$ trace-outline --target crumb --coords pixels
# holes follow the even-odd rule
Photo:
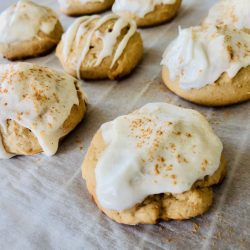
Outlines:
[[[221,240],[222,238],[222,233],[221,232],[217,232],[215,235],[215,237],[217,240]]]
[[[200,227],[200,225],[196,223],[193,223],[192,226],[192,231],[193,233],[197,233],[199,231]]]
[[[80,144],[81,142],[81,141],[78,137],[75,141],[75,143]]]
[[[165,238],[166,243],[171,243],[172,241],[172,239],[171,238],[167,238],[166,240]]]
[[[242,238],[241,237],[240,241],[239,241],[241,246],[244,246],[246,242],[246,239]]]

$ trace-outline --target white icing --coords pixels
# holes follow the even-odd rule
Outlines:
[[[173,4],[177,1],[175,0],[129,0],[116,0],[112,8],[112,11],[115,13],[120,14],[128,12],[131,13],[135,14],[136,16],[143,17],[147,14],[153,11],[157,5],[164,4]]]
[[[179,35],[167,48],[163,56],[162,65],[164,65],[168,68],[170,80],[174,81],[179,80],[181,89],[201,88],[216,81],[225,71],[229,76],[230,78],[234,78],[240,69],[250,65],[250,34],[233,28],[228,26],[220,27],[211,26],[203,27],[197,26],[199,27],[193,27],[179,31]]]
[[[182,193],[191,189],[192,185],[198,180],[202,179],[207,175],[212,176],[219,166],[223,147],[219,138],[215,135],[207,121],[202,115],[195,111],[181,108],[165,103],[152,103],[146,105],[133,113],[128,115],[119,117],[113,121],[102,125],[101,130],[106,147],[97,164],[95,172],[96,178],[96,194],[101,205],[105,208],[120,211],[130,208],[144,200],[147,196],[162,193],[171,193],[173,194]]]
[[[76,66],[77,77],[80,78],[80,73],[81,65],[88,53],[90,49],[91,42],[94,36],[96,36],[102,40],[102,49],[93,63],[93,66],[99,66],[105,58],[114,54],[114,57],[110,66],[111,69],[122,54],[128,43],[131,37],[135,34],[136,30],[136,25],[134,21],[129,21],[123,18],[118,18],[115,14],[111,14],[101,17],[96,15],[83,17],[77,19],[67,31],[63,36],[62,40],[63,42],[62,54],[65,61],[68,59],[73,47],[75,47],[75,50],[80,50],[80,53],[75,53],[74,50],[75,55],[72,61]],[[115,20],[114,26],[110,32],[101,33],[99,30],[101,26],[111,20]],[[118,46],[114,52],[115,46],[123,28],[125,28],[127,25],[129,28],[123,39],[120,42]],[[84,42],[82,39],[84,35],[85,37]],[[89,28],[90,24],[93,25]]]
[[[49,156],[55,154],[58,148],[59,139],[65,135],[62,126],[69,115],[73,106],[79,104],[77,92],[75,85],[76,80],[72,77],[40,66],[28,63],[15,63],[17,64],[5,65],[1,65],[0,70],[0,125],[2,130],[6,131],[6,121],[10,119],[15,121],[20,125],[26,128],[29,128],[37,138],[45,154]],[[1,140],[0,147],[0,159],[12,156],[6,153]]]
[[[248,0],[222,0],[217,3],[210,9],[208,17],[206,18],[204,22],[205,24],[222,25],[232,25],[239,29],[247,28],[250,29],[250,1]]]
[[[59,3],[62,8],[67,9],[71,7],[72,5],[72,0],[58,0]],[[94,3],[98,3],[98,2],[102,3],[106,0],[78,0],[79,3],[83,4]],[[75,1],[76,3],[78,2],[76,1]]]
[[[36,36],[40,30],[45,33],[48,34],[53,31],[58,19],[57,18],[53,11],[47,8],[34,3],[28,0],[20,0],[16,5],[12,5],[0,14],[0,34],[1,32],[0,41],[2,43],[10,43],[18,41],[23,41],[30,40]]]

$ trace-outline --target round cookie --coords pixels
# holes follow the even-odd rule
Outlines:
[[[59,141],[76,127],[82,120],[86,112],[86,100],[84,92],[80,88],[78,81],[67,74],[57,72],[48,68],[29,63],[17,63],[13,64],[2,64],[0,70],[0,109],[1,113],[0,122],[0,159],[10,158],[15,155],[32,155],[43,152],[49,156],[55,154],[58,148]]]
[[[212,186],[221,183],[226,173],[225,161],[221,154],[222,150],[221,142],[213,133],[205,119],[197,112],[180,108],[164,103],[153,103],[147,105],[131,114],[126,116],[119,117],[110,123],[104,124],[94,137],[89,148],[84,160],[82,171],[89,192],[93,197],[96,204],[107,216],[119,223],[134,225],[139,224],[154,224],[161,220],[185,220],[203,214],[211,207],[213,199]]]
[[[25,58],[34,57],[46,54],[53,50],[60,41],[63,30],[61,23],[55,13],[49,8],[39,5],[28,0],[21,0],[16,4],[12,5],[0,14],[0,31],[1,35],[0,40],[0,53],[4,57],[10,60],[24,59]]]
[[[78,78],[98,80],[99,79],[119,79],[130,73],[137,65],[141,59],[143,54],[143,44],[140,33],[137,31],[135,21],[130,21],[112,14],[101,17],[96,15],[94,16],[87,16],[77,19],[67,31],[64,35],[56,50],[56,54],[63,66],[66,72]]]
[[[110,9],[114,2],[114,0],[58,0],[59,4],[60,4],[60,8],[63,13],[70,16],[76,16],[90,14],[94,14],[102,12],[106,10]]]
[[[116,0],[112,8],[113,12],[119,15],[130,19],[134,19],[139,27],[145,27],[158,25],[169,21],[175,17],[177,13],[181,6],[182,0],[139,0],[135,1],[127,0]]]
[[[236,27],[238,29],[243,29],[246,31],[250,33],[250,5],[248,0],[222,0],[218,2],[210,9],[210,10],[208,15],[202,24],[207,25],[232,25]]]
[[[222,106],[234,104],[246,101],[250,99],[250,35],[244,31],[236,29],[231,26],[199,26],[181,30],[179,36],[169,45],[164,54],[162,62],[163,68],[162,74],[164,82],[169,89],[179,96],[194,103],[209,106]]]

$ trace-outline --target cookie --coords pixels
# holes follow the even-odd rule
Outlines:
[[[141,59],[143,54],[143,44],[140,33],[137,30],[135,22],[120,18],[113,14],[112,14],[101,17],[97,15],[83,17],[76,20],[63,36],[62,40],[57,47],[56,54],[66,72],[78,78],[98,80],[99,79],[118,79],[130,73],[134,69]]]
[[[179,31],[179,36],[169,45],[164,54],[162,62],[163,68],[163,81],[169,89],[179,96],[189,101],[199,104],[209,106],[224,106],[239,103],[250,99],[250,34],[231,26],[212,26],[203,26],[193,27]]]
[[[25,58],[34,57],[46,54],[53,50],[60,41],[63,30],[61,23],[54,12],[49,8],[39,5],[28,0],[21,0],[16,4],[12,5],[0,14],[0,53],[4,57],[10,60],[24,59]]]
[[[221,142],[212,130],[205,118],[196,111],[181,108],[165,103],[151,103],[130,114],[119,117],[111,122],[102,125],[94,137],[83,162],[82,171],[89,192],[93,197],[98,207],[109,217],[119,223],[134,225],[139,224],[154,224],[161,220],[184,220],[200,215],[207,211],[212,206],[213,193],[212,186],[221,182],[226,174],[225,162],[222,156],[223,147]]]
[[[211,8],[207,17],[204,21],[205,26],[206,25],[232,25],[239,29],[244,29],[244,30],[249,32],[250,34],[250,5],[248,0],[222,0],[218,2]]]
[[[63,13],[70,16],[76,16],[90,14],[94,14],[102,12],[106,10],[110,9],[114,2],[114,0],[58,0],[59,4],[60,4],[60,8]]]
[[[0,111],[1,115],[0,120],[0,159],[12,158],[15,155],[32,155],[43,152],[49,156],[55,154],[58,148],[59,141],[76,127],[83,118],[86,112],[86,99],[84,93],[80,88],[79,83],[76,79],[66,74],[57,72],[48,68],[29,63],[15,63],[13,64],[3,64],[0,68]]]
[[[135,1],[127,0],[116,0],[112,8],[113,12],[119,15],[130,19],[134,19],[139,27],[155,26],[169,21],[175,17],[181,5],[182,0],[139,0]]]

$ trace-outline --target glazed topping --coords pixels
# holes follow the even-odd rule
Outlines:
[[[55,154],[58,148],[58,143],[60,138],[65,135],[62,126],[63,124],[70,114],[73,105],[78,105],[79,103],[77,92],[75,84],[77,80],[68,75],[56,72],[44,67],[28,63],[17,63],[13,64],[1,65],[0,70],[0,122],[1,130],[6,131],[7,120],[13,120],[20,125],[31,130],[33,134],[37,137],[38,141],[46,155],[51,155]],[[0,139],[0,159],[11,157],[5,151]]]
[[[72,0],[58,0],[59,3],[61,7],[65,9],[70,8],[72,4]],[[79,0],[79,2],[78,0],[79,4],[83,4],[94,3],[102,3],[106,0]]]
[[[136,16],[143,17],[147,14],[153,11],[157,5],[166,4],[175,4],[176,0],[116,0],[112,8],[113,12],[119,14],[126,13],[126,12],[135,14]]]
[[[231,26],[218,27],[212,26],[200,27],[193,27],[179,31],[179,35],[169,46],[166,50],[163,56],[162,65],[164,65],[168,68],[170,81],[179,81],[181,89],[201,88],[209,84],[213,84],[225,71],[230,78],[234,78],[240,69],[250,65],[250,34],[234,28]]]
[[[105,124],[101,128],[102,136],[106,145],[106,148],[98,162],[96,168],[96,194],[101,205],[105,208],[120,211],[131,208],[138,203],[141,203],[147,196],[162,193],[170,193],[174,194],[181,193],[190,190],[193,184],[208,175],[213,175],[219,166],[223,147],[221,142],[213,132],[207,121],[202,115],[195,111],[181,108],[165,103],[152,103],[145,106],[129,115],[119,117],[113,121]]]
[[[212,7],[207,18],[206,18],[204,23],[206,24],[223,25],[232,25],[239,29],[247,28],[250,29],[250,4],[249,0],[221,0]]]
[[[30,40],[38,35],[39,31],[41,31],[47,34],[53,31],[58,20],[55,13],[51,10],[47,8],[34,3],[28,0],[21,0],[16,4],[11,6],[1,13],[0,18],[0,31],[1,35],[0,38],[0,42],[5,43],[11,43],[13,42]]]
[[[78,18],[63,36],[62,40],[63,42],[63,49],[62,53],[65,61],[68,60],[70,53],[75,53],[72,61],[75,66],[77,73],[78,78],[80,78],[80,71],[81,65],[92,48],[91,44],[94,38],[97,39],[101,39],[102,43],[102,48],[97,56],[93,60],[90,66],[97,66],[101,64],[104,58],[114,55],[113,60],[110,66],[111,69],[122,54],[128,43],[131,37],[135,34],[136,30],[136,25],[134,21],[129,21],[123,18],[118,18],[115,14],[112,14],[101,17],[97,15]],[[105,23],[112,20],[116,22],[105,32],[101,32],[100,29]],[[127,27],[129,28],[117,46],[118,37],[121,35],[122,30]]]

